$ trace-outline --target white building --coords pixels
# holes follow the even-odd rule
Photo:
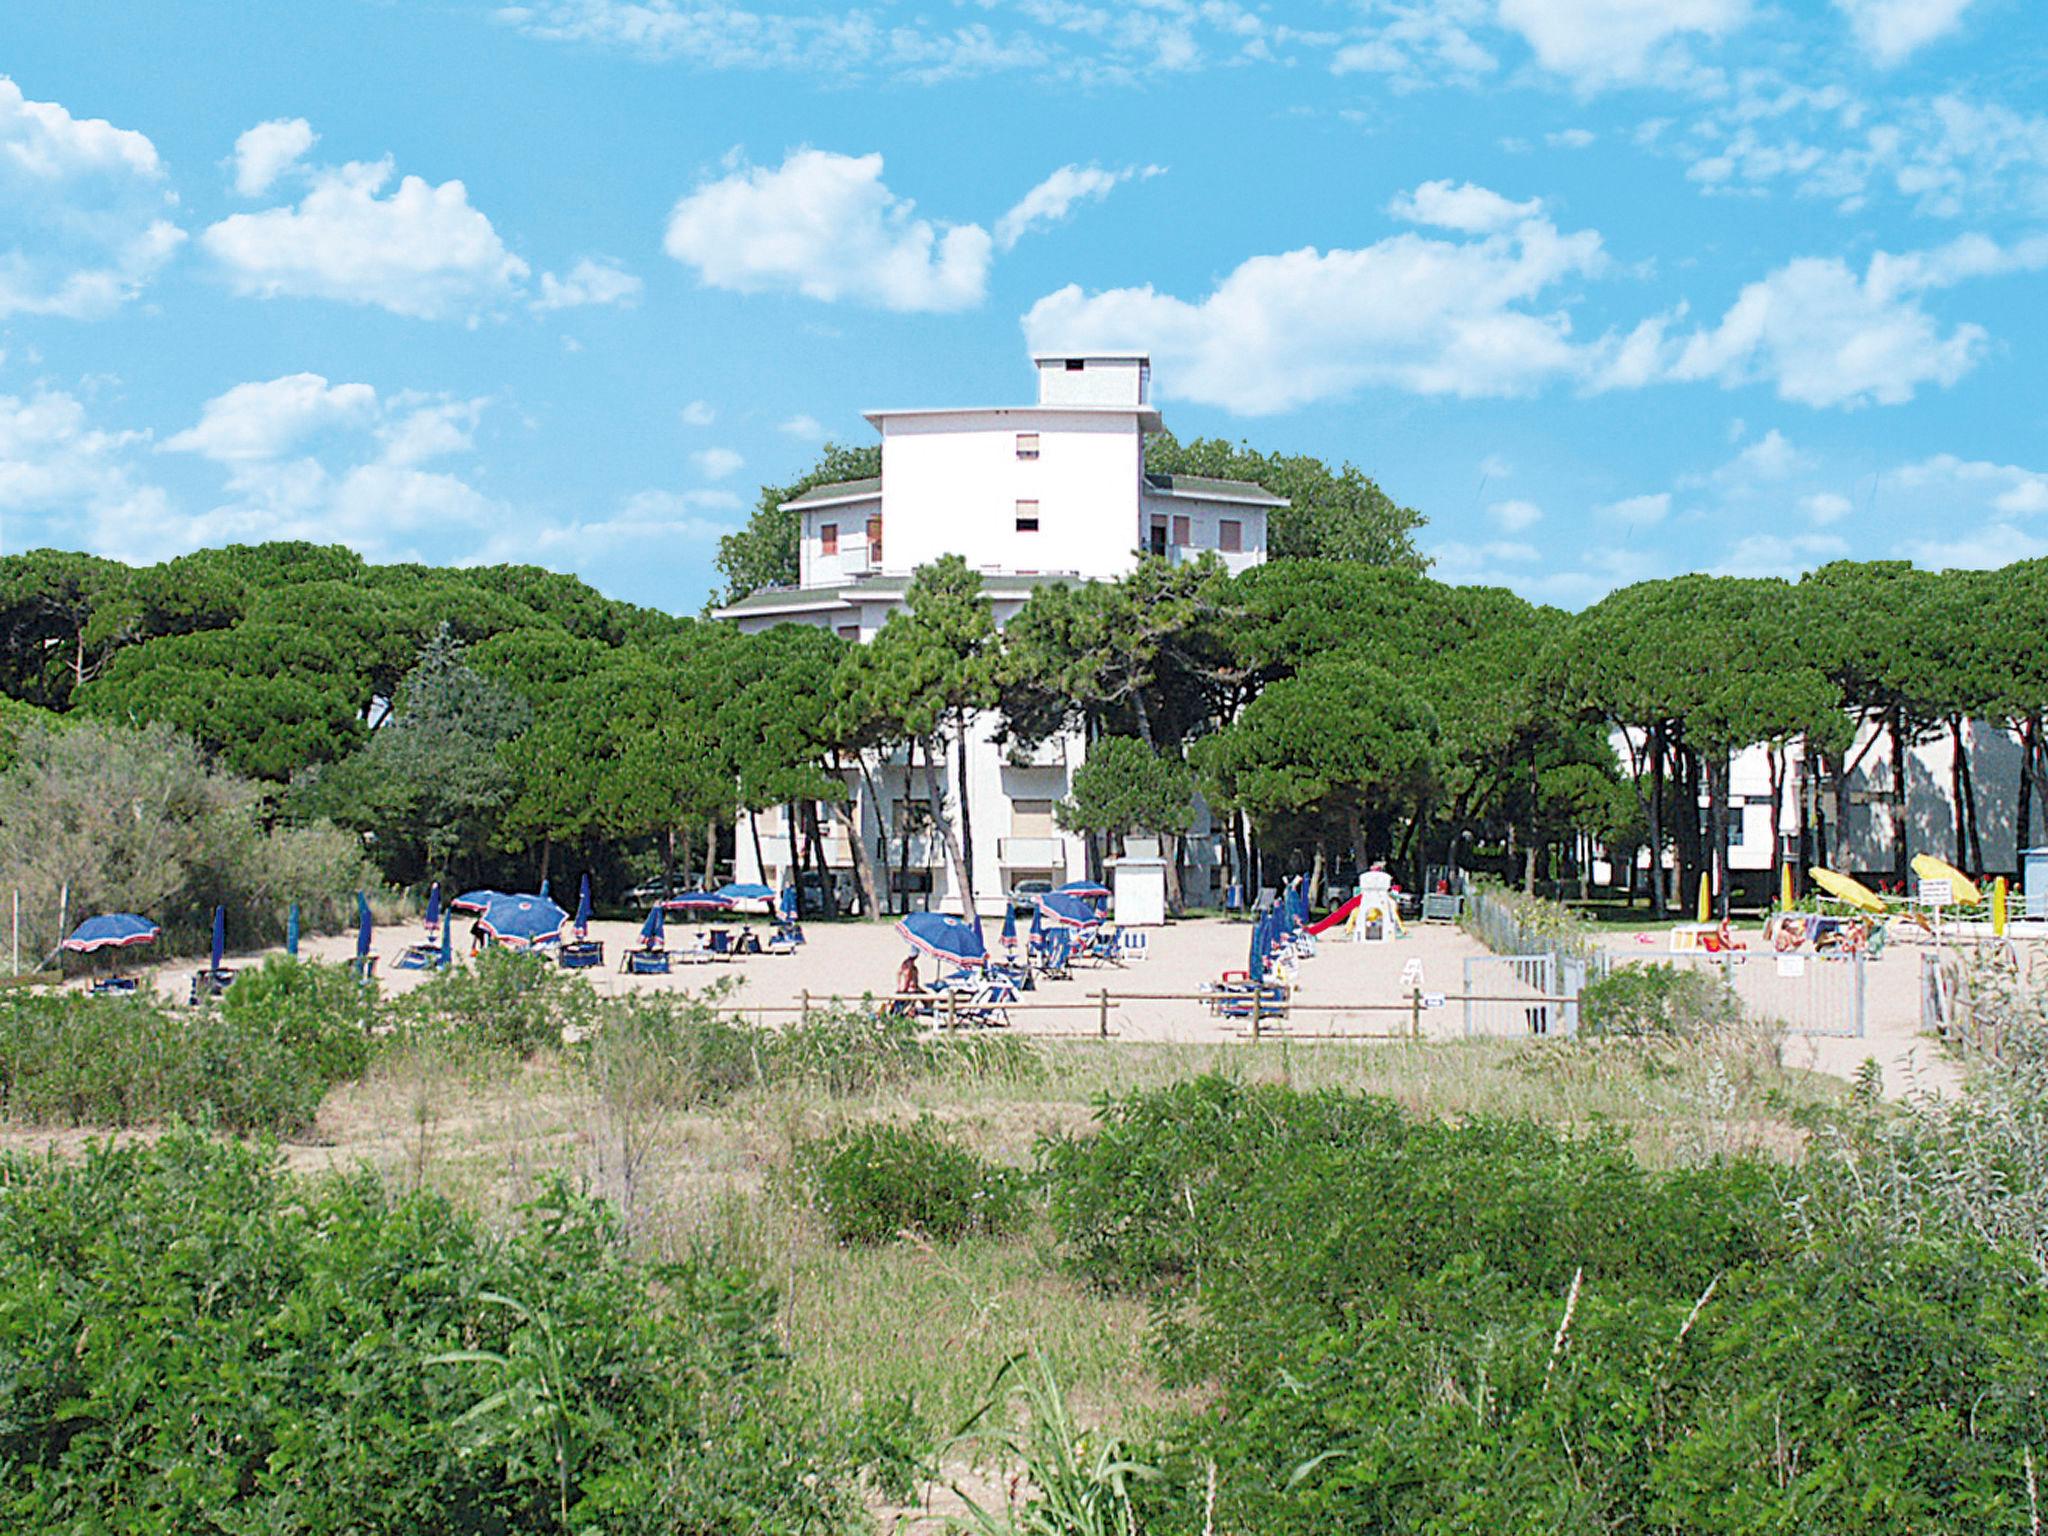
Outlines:
[[[1040,584],[1122,577],[1148,552],[1176,561],[1212,552],[1235,572],[1265,560],[1268,512],[1286,501],[1242,482],[1148,475],[1143,468],[1144,438],[1163,425],[1150,400],[1150,360],[1135,354],[1037,356],[1038,401],[1031,406],[911,408],[865,412],[882,439],[881,477],[816,487],[785,505],[802,522],[798,586],[760,590],[718,612],[751,631],[790,621],[828,627],[847,639],[870,640],[902,600],[916,568],[953,553],[981,572],[997,624],[1005,623]],[[1083,839],[1058,831],[1053,814],[1086,750],[1078,734],[1055,738],[1036,748],[1005,751],[989,739],[995,722],[984,719],[967,757],[975,907],[996,914],[1019,882],[1062,882],[1086,874]],[[827,822],[826,861],[834,870],[851,869],[850,835],[864,838],[884,905],[963,910],[950,879],[921,770],[913,775],[901,748],[863,775],[849,772],[849,813]],[[795,863],[780,811],[764,814],[737,839],[735,878],[778,884]],[[1220,860],[1218,843],[1201,807],[1189,843],[1189,899],[1209,897]],[[958,824],[958,793],[949,770],[939,776],[943,815]]]

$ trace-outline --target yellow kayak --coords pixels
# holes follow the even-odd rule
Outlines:
[[[1823,867],[1814,867],[1808,872],[1811,882],[1825,892],[1848,905],[1873,914],[1882,915],[1887,911],[1886,905],[1878,895],[1853,878]]]
[[[1982,899],[1982,894],[1977,884],[1949,863],[1930,854],[1923,853],[1914,856],[1911,862],[1912,871],[1922,880],[1945,880],[1950,883],[1955,905],[1977,905]]]

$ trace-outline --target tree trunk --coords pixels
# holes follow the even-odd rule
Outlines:
[[[819,873],[821,897],[825,915],[831,921],[839,916],[835,884],[822,838],[822,832],[816,801],[806,800],[801,804],[806,831],[811,845],[814,864]]]
[[[873,789],[864,757],[857,760],[860,784],[851,791],[846,810],[846,826],[857,886],[861,896],[863,917],[871,920],[878,912],[873,865],[866,842],[862,792],[867,791],[867,803],[874,803]],[[834,764],[835,772],[844,773],[835,753]],[[886,840],[882,842],[883,855],[886,860]]]
[[[1320,904],[1327,858],[1326,844],[1320,837],[1316,843],[1312,866],[1308,883],[1308,900],[1312,906]]]
[[[1535,843],[1530,842],[1524,844],[1522,886],[1524,894],[1533,896],[1535,889],[1537,860]]]
[[[676,858],[676,828],[672,824],[664,830],[663,849],[662,894],[666,897],[673,894],[673,880]]]
[[[1952,808],[1952,832],[1953,860],[1960,867],[1968,862],[1967,850],[1969,831],[1968,803],[1965,791],[1965,756],[1964,725],[1961,716],[1951,714],[1947,720],[1951,741],[1950,789]]]
[[[707,818],[705,855],[702,888],[707,890],[714,889],[718,843],[718,821],[716,817]]]
[[[1182,866],[1185,848],[1185,835],[1176,833],[1170,837],[1168,847],[1169,856],[1166,868],[1166,899],[1168,910],[1177,917],[1182,911],[1184,904],[1184,884]]]
[[[1651,729],[1649,744],[1651,791],[1648,808],[1650,900],[1652,919],[1661,921],[1666,915],[1663,866],[1664,834],[1662,819],[1665,780],[1664,726],[1660,723]]]
[[[1895,708],[1890,715],[1888,724],[1889,740],[1892,761],[1893,845],[1893,876],[1899,890],[1904,890],[1907,883],[1910,857],[1909,796],[1903,711]]]
[[[542,885],[547,885],[550,877],[553,841],[551,837],[544,837],[542,856],[540,866],[540,881]]]
[[[2016,873],[2021,866],[2019,851],[2031,845],[2037,740],[2039,725],[2038,717],[2029,714],[2020,720],[2017,729],[2021,753],[2016,809],[2014,848],[2014,866]]]
[[[956,793],[959,805],[962,864],[966,873],[967,915],[973,916],[974,849],[972,835],[968,779],[969,765],[969,716],[963,709],[954,711],[956,736]]]
[[[1780,879],[1779,870],[1783,861],[1782,824],[1782,806],[1787,768],[1787,747],[1781,743],[1769,748],[1768,757],[1770,797],[1771,874],[1774,887]]]
[[[902,830],[900,834],[901,846],[901,861],[899,867],[907,875],[910,868],[910,845],[915,818],[911,815],[908,807],[911,799],[912,775],[916,765],[918,740],[914,736],[906,742],[906,761],[902,795],[898,805]],[[902,893],[903,911],[907,914],[910,909],[910,888],[906,877]]]
[[[972,916],[972,891],[956,825],[944,809],[944,799],[934,760],[943,753],[942,744],[936,753],[928,743],[924,761],[924,775],[934,826],[942,838],[956,892],[962,904],[962,916]]]
[[[1969,872],[1980,875],[1985,868],[1981,831],[1968,743],[1971,729],[1965,718],[1956,733],[1956,745],[1953,765],[1958,775],[1958,800],[1968,838]],[[1959,841],[1958,850],[1959,862],[1963,856],[1963,846]]]
[[[764,884],[768,883],[768,870],[758,828],[758,817],[755,809],[749,808],[746,812],[752,846],[756,857],[757,879]],[[786,869],[783,874],[786,879],[788,873]]]
[[[1728,851],[1728,831],[1730,800],[1730,759],[1725,752],[1710,755],[1702,754],[1701,762],[1707,781],[1709,806],[1709,835],[1712,844],[1710,862],[1715,887],[1713,909],[1718,920],[1727,921],[1729,914],[1730,890]]]

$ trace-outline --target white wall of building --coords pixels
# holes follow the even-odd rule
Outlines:
[[[1265,562],[1267,515],[1265,507],[1173,495],[1147,494],[1141,498],[1141,523],[1149,549],[1153,526],[1163,520],[1166,525],[1168,554],[1173,559],[1193,559],[1204,553],[1215,554],[1233,574]],[[1238,548],[1235,552],[1224,548],[1224,523],[1236,523]]]
[[[868,524],[871,517],[880,517],[883,508],[880,495],[804,510],[801,515],[800,584],[806,587],[840,585],[879,568],[869,558]],[[830,542],[837,547],[828,553],[826,534],[828,528],[835,536]]]

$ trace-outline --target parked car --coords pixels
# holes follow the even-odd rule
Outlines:
[[[829,873],[832,882],[831,889],[837,913],[842,916],[859,916],[861,906],[859,889],[850,871],[832,869]],[[806,916],[821,916],[826,912],[825,887],[817,871],[806,871],[800,877],[798,883],[799,912]]]
[[[1048,893],[1054,888],[1052,880],[1044,878],[1028,878],[1015,882],[1011,889],[1010,900],[1012,910],[1020,915],[1028,916],[1034,907],[1038,897]]]

